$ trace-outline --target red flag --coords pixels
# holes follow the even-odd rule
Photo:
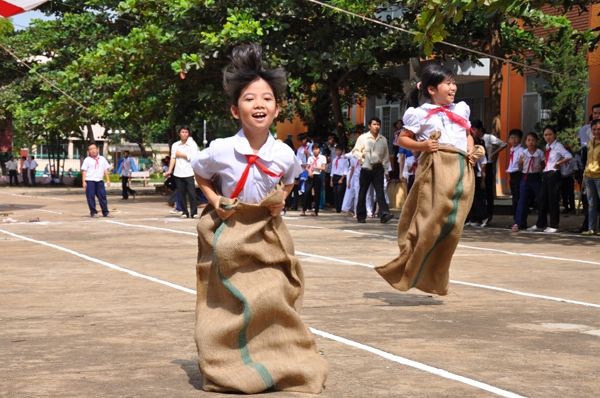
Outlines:
[[[44,3],[49,0],[0,0],[0,16],[7,18],[30,10]]]

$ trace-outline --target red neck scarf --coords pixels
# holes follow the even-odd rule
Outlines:
[[[548,165],[550,154],[552,148],[550,147],[549,146],[546,150],[545,155],[545,169],[547,172],[548,168]]]
[[[99,156],[95,157],[96,158],[92,157],[91,158],[95,161],[95,165],[94,169],[100,168],[99,167]]]
[[[445,113],[450,120],[454,123],[467,130],[470,130],[470,126],[468,120],[457,114],[448,110],[451,104],[442,106],[430,110],[426,116],[426,119],[437,113],[441,112]]]
[[[237,198],[240,193],[243,189],[246,183],[248,176],[250,168],[255,163],[259,168],[261,170],[266,174],[272,177],[281,177],[283,174],[283,172],[278,174],[274,173],[258,162],[259,156],[257,155],[246,155],[248,162],[246,167],[231,196],[231,198]]]

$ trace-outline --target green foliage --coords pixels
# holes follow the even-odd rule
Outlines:
[[[585,104],[585,99],[589,90],[585,81],[588,76],[585,48],[581,48],[573,45],[573,36],[576,32],[568,26],[549,35],[544,53],[540,55],[542,61],[540,66],[566,76],[565,77],[554,74],[544,74],[543,76],[547,84],[542,87],[535,87],[546,102],[546,107],[551,111],[549,119],[545,121],[547,125],[554,125],[557,129],[557,138],[564,144],[575,148],[579,129],[584,122]],[[580,81],[569,79],[568,77],[582,80]]]

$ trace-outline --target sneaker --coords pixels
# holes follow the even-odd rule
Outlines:
[[[474,227],[479,228],[483,226],[481,223],[477,222],[474,222],[470,223],[470,226]]]
[[[528,228],[527,231],[540,231],[543,229],[536,227],[538,226],[534,225],[533,226]]]
[[[182,214],[182,211],[181,211],[174,209],[172,210],[170,210],[169,213],[174,214]]]
[[[558,232],[558,229],[556,228],[548,227],[542,232],[547,233],[554,233]]]
[[[388,213],[383,215],[380,220],[381,223],[386,223],[395,217],[394,216],[392,213]]]
[[[596,232],[592,230],[587,230],[589,231],[584,231],[583,230],[582,235],[589,236],[596,235]]]
[[[490,220],[491,219],[487,218],[483,220],[481,224],[481,227],[486,227],[488,224]]]

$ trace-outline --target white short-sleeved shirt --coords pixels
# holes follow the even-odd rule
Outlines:
[[[483,156],[477,160],[477,171],[476,175],[477,177],[481,177],[482,175],[482,169],[488,162],[487,163],[487,158],[485,155]]]
[[[521,153],[521,157],[525,159],[524,160],[522,172],[526,174],[538,173],[540,171],[539,168],[545,160],[544,156],[544,152],[538,148],[532,155],[528,149],[523,149],[525,150]]]
[[[21,168],[24,169],[29,169],[29,168],[30,163],[28,159],[24,160]]]
[[[235,136],[227,138],[214,140],[209,147],[197,153],[191,161],[191,166],[194,172],[205,179],[211,179],[214,175],[219,174],[221,178],[221,190],[224,197],[231,197],[248,163],[246,155],[255,155],[249,143],[241,129]],[[300,164],[293,151],[287,144],[277,141],[269,134],[265,143],[260,149],[258,153],[260,163],[275,174],[283,173],[281,177],[272,177],[263,172],[257,165],[252,165],[244,187],[238,196],[239,200],[245,203],[253,204],[260,203],[276,186],[280,180],[286,185],[293,184],[296,176],[300,175],[301,169]]]
[[[580,145],[583,149],[583,147],[587,147],[588,143],[593,137],[591,133],[591,128],[590,124],[585,124],[580,130],[578,134],[578,137],[580,141]]]
[[[176,160],[175,166],[173,171],[173,175],[180,178],[193,177],[194,175],[194,171],[191,165],[191,159],[195,156],[199,149],[197,145],[194,140],[190,136],[184,145],[181,141],[174,143],[171,149],[171,158]],[[188,159],[180,157],[176,157],[176,152],[186,153]]]
[[[354,171],[352,177],[352,182],[357,184],[360,180],[360,171],[362,166],[361,165],[359,160],[354,157],[350,159],[351,163],[351,167],[353,167]]]
[[[301,146],[297,149],[296,156],[298,160],[301,165],[307,164],[307,159],[311,156],[313,144],[312,143],[307,141],[306,144],[305,144]],[[304,152],[305,148],[309,153],[307,156]]]
[[[576,160],[573,158],[568,162],[564,163],[560,165],[560,169],[562,177],[567,177],[573,175],[577,169],[577,164]]]
[[[518,163],[523,151],[526,149],[519,145],[510,148],[509,159],[508,166],[506,172],[508,173],[519,172]]]
[[[6,162],[6,167],[7,165],[8,170],[17,170],[18,166],[18,164],[16,160],[12,160],[11,162],[10,160]]]
[[[493,146],[498,146],[503,148],[507,146],[507,143],[501,140],[497,137],[491,134],[484,134],[483,139],[485,146],[486,150],[486,154],[490,157],[493,151]],[[492,160],[488,158],[488,162],[492,163]]]
[[[563,159],[572,159],[572,154],[564,148],[564,146],[556,140],[552,143],[546,145],[546,150],[551,149],[548,157],[548,161],[544,169],[545,172],[550,171],[555,171],[555,164],[559,161]]]
[[[109,169],[110,167],[108,162],[103,156],[99,156],[95,159],[89,156],[85,158],[81,168],[82,171],[86,171],[86,181],[94,181],[98,182],[103,180],[104,175],[104,171]]]
[[[38,165],[38,163],[33,159],[32,158],[29,162],[29,169],[36,169]]]
[[[451,121],[444,112],[438,112],[426,119],[427,114],[432,110],[440,107],[430,103],[426,103],[417,108],[408,108],[403,116],[404,129],[413,132],[417,141],[424,141],[428,139],[433,131],[439,130],[442,134],[438,142],[441,144],[450,145],[467,152],[467,138],[465,128],[458,125]],[[459,103],[450,105],[448,111],[452,112],[464,118],[469,126],[470,108],[464,101]]]
[[[327,160],[325,156],[321,154],[320,153],[316,159],[314,155],[308,158],[307,164],[309,168],[314,167],[319,167],[323,166],[327,164]],[[314,175],[320,175],[323,170],[316,170],[316,169],[312,171]]]
[[[125,158],[124,159],[121,166],[121,176],[128,177],[130,177],[132,173],[132,166],[131,162],[134,161],[129,157]]]
[[[339,157],[336,156],[334,159],[332,157],[331,168],[331,175],[337,175],[341,176],[346,175],[349,167],[349,163],[348,161],[343,155]]]

